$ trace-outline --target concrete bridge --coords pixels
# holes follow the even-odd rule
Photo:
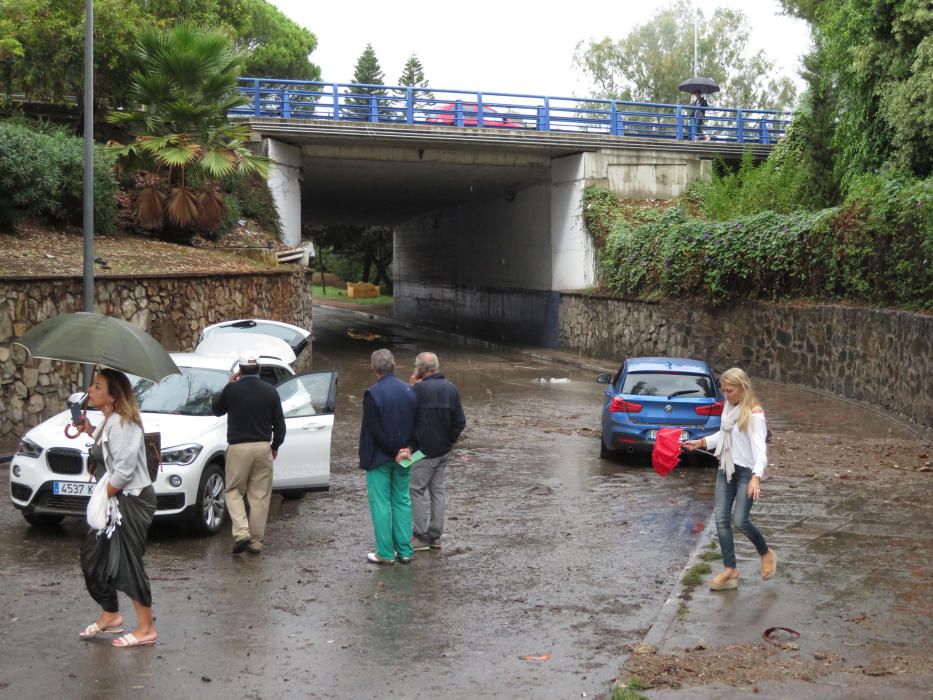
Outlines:
[[[395,315],[402,320],[435,324],[483,337],[556,346],[559,292],[587,288],[595,282],[595,253],[582,219],[581,202],[585,186],[603,184],[622,197],[667,199],[679,195],[691,181],[710,177],[713,157],[739,158],[745,150],[765,158],[771,144],[722,139],[711,141],[573,131],[542,130],[517,126],[513,116],[494,111],[499,127],[459,126],[454,123],[405,123],[400,120],[320,119],[243,114],[254,136],[275,164],[270,180],[289,243],[299,243],[301,222],[388,225],[394,229]]]

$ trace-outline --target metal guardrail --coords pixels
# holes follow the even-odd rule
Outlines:
[[[336,121],[550,131],[693,141],[704,140],[768,145],[775,143],[784,135],[793,113],[783,111],[706,106],[700,113],[689,105],[602,100],[454,90],[424,89],[400,86],[349,84],[252,78],[240,78],[239,90],[249,98],[249,104],[232,111],[230,115]]]

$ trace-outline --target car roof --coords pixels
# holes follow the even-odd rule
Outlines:
[[[238,362],[238,357],[227,355],[212,355],[195,352],[174,352],[169,354],[177,366],[182,367],[213,369],[229,372],[234,370]],[[265,365],[271,365],[287,367],[287,363],[278,358],[259,356],[260,364]]]
[[[635,357],[626,359],[624,365],[627,371],[645,372],[654,371],[696,373],[711,373],[711,369],[705,361],[689,358],[667,357]]]

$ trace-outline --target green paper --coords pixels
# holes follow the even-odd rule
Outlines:
[[[404,459],[399,462],[400,466],[407,468],[411,467],[414,463],[424,458],[426,456],[419,450],[411,454],[411,455],[408,459]]]

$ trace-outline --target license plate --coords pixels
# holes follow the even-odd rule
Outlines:
[[[55,481],[53,484],[53,491],[54,495],[74,496],[90,496],[93,490],[94,484],[90,482],[69,482]]]
[[[657,436],[657,430],[651,430],[647,432],[647,439],[651,440],[655,440]],[[689,434],[687,430],[683,430],[680,437],[680,441],[684,441],[689,439]]]

